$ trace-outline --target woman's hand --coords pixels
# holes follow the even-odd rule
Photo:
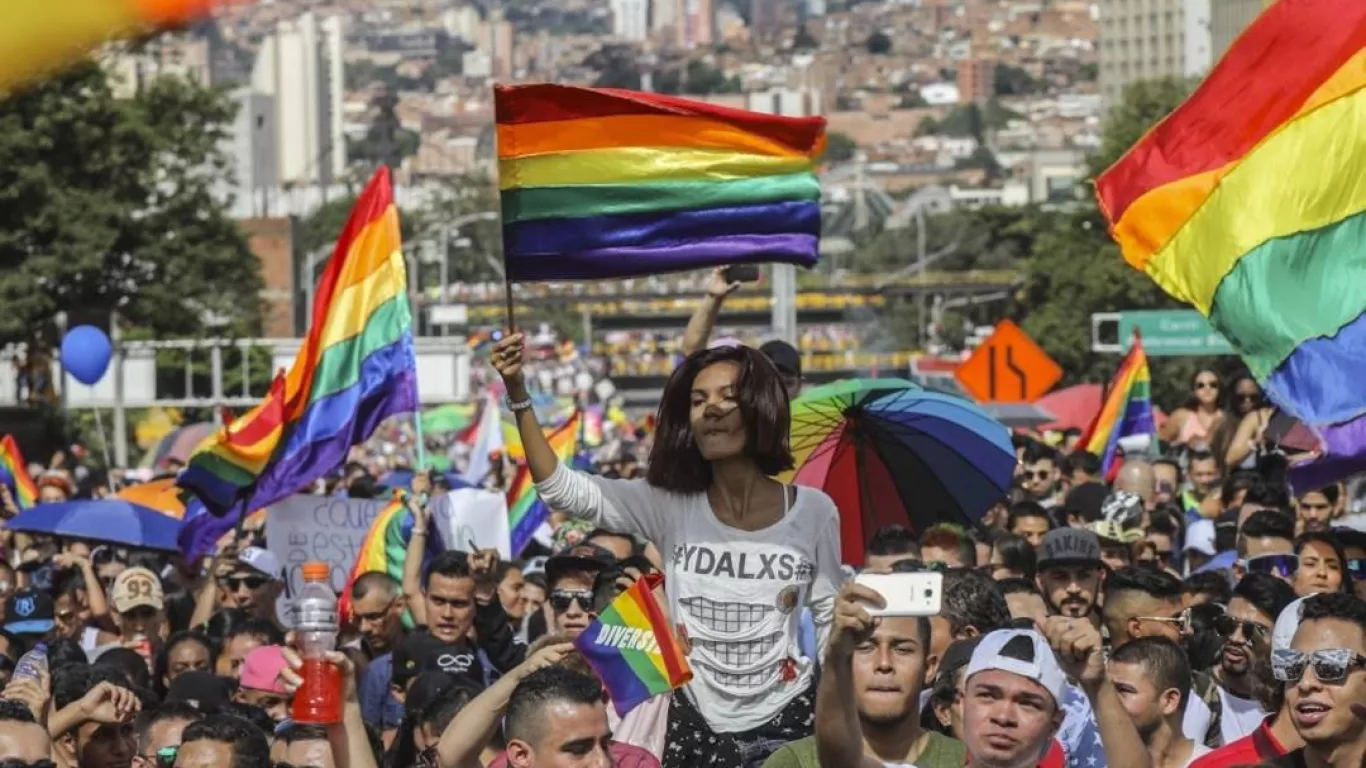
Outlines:
[[[523,369],[525,346],[525,336],[521,333],[515,332],[509,334],[496,343],[491,354],[491,362],[502,378],[508,391],[509,397],[517,400],[524,399],[526,395],[525,375]]]

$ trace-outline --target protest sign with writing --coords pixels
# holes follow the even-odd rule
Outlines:
[[[468,550],[471,542],[479,549],[496,549],[503,560],[511,558],[510,535],[506,498],[503,494],[472,488],[463,488],[446,493],[432,500],[431,507],[433,525],[448,549]]]
[[[289,594],[297,594],[303,583],[302,564],[311,561],[323,561],[331,565],[331,582],[334,589],[341,590],[355,561],[366,534],[379,513],[388,503],[388,499],[356,499],[310,495],[293,495],[271,506],[266,518],[266,533],[268,549],[277,556],[284,570]]]

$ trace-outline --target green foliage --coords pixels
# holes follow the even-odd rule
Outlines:
[[[957,162],[954,167],[961,169],[979,169],[985,171],[988,180],[998,178],[1002,173],[1002,169],[994,153],[987,146],[979,145],[973,151],[970,156]]]
[[[641,73],[636,50],[631,46],[620,44],[609,44],[603,46],[586,57],[583,62],[583,66],[599,73],[593,85],[598,87],[641,89]]]
[[[89,63],[0,101],[0,307],[0,341],[24,340],[51,330],[55,314],[66,311],[75,322],[103,322],[117,308],[125,327],[142,327],[165,339],[208,333],[253,334],[260,331],[260,267],[238,227],[215,196],[215,187],[232,173],[229,160],[221,151],[236,107],[225,94],[173,78],[159,78],[130,99],[116,99],[105,71]]]
[[[794,50],[814,50],[819,49],[820,43],[810,32],[804,25],[798,27],[792,46]]]
[[[893,45],[890,37],[881,31],[874,31],[868,38],[866,42],[866,47],[869,53],[876,55],[882,55],[889,54],[892,50]]]
[[[994,99],[983,105],[971,103],[954,107],[939,121],[933,121],[927,116],[917,128],[916,135],[941,135],[967,137],[974,137],[979,143],[984,145],[987,131],[1005,127],[1012,120],[1021,119],[1022,115],[1006,108]]]
[[[1018,96],[1038,93],[1043,90],[1043,83],[1034,77],[1027,71],[1021,68],[1002,63],[997,66],[995,73],[994,82],[996,93],[1003,96]]]
[[[828,133],[826,148],[822,159],[826,162],[833,163],[847,162],[853,158],[857,149],[857,145],[851,137],[841,132],[836,131]]]
[[[684,68],[673,65],[656,71],[654,77],[654,87],[657,92],[672,95],[680,94],[703,95],[722,93],[739,93],[742,87],[738,77],[728,77],[719,69],[703,61],[697,60],[689,60]]]
[[[395,91],[385,90],[376,95],[372,102],[376,115],[364,137],[348,144],[348,157],[351,162],[373,167],[383,164],[398,168],[403,159],[417,153],[420,141],[418,134],[402,126],[397,115],[398,98]]]
[[[1115,162],[1153,126],[1178,106],[1190,92],[1193,86],[1191,81],[1173,78],[1138,81],[1126,87],[1121,102],[1112,107],[1106,118],[1099,151],[1090,159],[1088,166],[1092,176],[1096,176]]]

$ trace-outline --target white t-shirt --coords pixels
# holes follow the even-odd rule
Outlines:
[[[1224,687],[1219,687],[1218,691],[1222,704],[1221,723],[1222,744],[1229,744],[1250,734],[1262,724],[1266,716],[1257,700],[1240,697],[1229,692]]]
[[[800,607],[811,607],[820,647],[824,648],[833,614],[835,597],[845,577],[840,567],[840,534],[837,508],[826,494],[811,488],[794,489],[795,499],[782,520],[760,531],[742,531],[719,522],[704,494],[685,496],[662,491],[641,480],[610,480],[574,472],[561,465],[554,475],[536,487],[546,505],[614,531],[639,534],[656,545],[664,557],[668,608],[688,652],[695,679],[685,690],[713,731],[729,733],[747,731],[766,723],[811,685],[815,661],[802,656],[799,646]]]

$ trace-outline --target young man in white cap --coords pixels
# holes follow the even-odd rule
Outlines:
[[[251,617],[266,620],[285,630],[277,611],[277,601],[284,588],[283,571],[277,557],[265,548],[245,547],[240,552],[220,554],[215,568],[198,595],[191,626],[199,626],[208,621],[219,607],[236,608],[246,611]]]

